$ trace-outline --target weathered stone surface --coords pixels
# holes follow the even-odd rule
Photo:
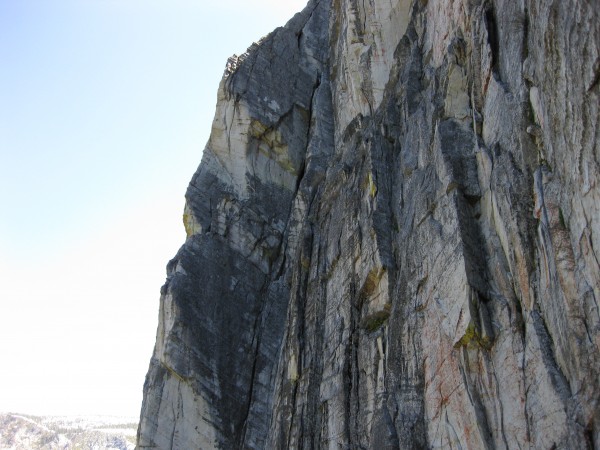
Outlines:
[[[599,169],[600,23],[597,4],[583,0],[451,0],[445,1],[311,0],[304,11],[229,64],[220,87],[212,133],[199,168],[188,189],[184,221],[189,238],[168,266],[168,279],[162,291],[157,341],[146,382],[138,439],[138,448],[558,448],[597,448],[600,444],[600,212]]]

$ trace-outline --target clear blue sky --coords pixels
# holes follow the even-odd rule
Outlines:
[[[213,118],[217,89],[228,55],[243,52],[252,42],[288,20],[306,4],[306,0],[220,0],[1,0],[0,5],[0,253],[0,410],[28,413],[85,413],[139,415],[144,377],[154,344],[160,288],[165,278],[165,265],[186,238],[181,220],[186,185],[200,161]]]

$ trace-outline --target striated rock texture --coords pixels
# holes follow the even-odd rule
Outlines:
[[[591,0],[310,0],[306,9],[240,57],[231,59],[219,89],[217,111],[201,165],[190,183],[184,217],[188,238],[168,267],[168,279],[162,290],[157,341],[144,389],[138,448],[185,449],[268,449],[299,448],[360,449],[467,448],[600,449],[600,121],[600,7]]]

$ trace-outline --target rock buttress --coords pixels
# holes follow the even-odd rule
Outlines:
[[[326,65],[328,54],[327,40],[329,4],[325,1],[311,3],[284,27],[276,30],[250,50],[236,69],[226,73],[219,88],[217,109],[209,142],[204,151],[203,160],[188,188],[184,218],[188,239],[168,266],[168,279],[162,290],[157,341],[146,382],[138,440],[138,448],[264,448],[273,409],[273,388],[290,295],[286,254],[295,230],[291,225],[294,202],[307,169],[321,162],[321,153],[332,147],[330,125],[322,124],[327,107],[331,111]]]
[[[157,342],[145,386],[138,448],[494,448],[598,448],[600,444],[600,314],[600,222],[599,168],[600,22],[594,2],[545,0],[393,1],[312,0],[305,10],[233,63],[222,81],[213,130],[201,164],[188,189],[184,219],[189,238],[168,267],[168,280],[162,291]]]

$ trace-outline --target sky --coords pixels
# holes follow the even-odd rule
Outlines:
[[[166,277],[165,266],[185,240],[182,218],[186,186],[199,164],[214,115],[217,89],[228,57],[243,52],[254,41],[283,24],[308,3],[303,0],[0,0],[0,411],[36,414],[95,414],[139,417],[144,379],[155,342],[160,291]]]

